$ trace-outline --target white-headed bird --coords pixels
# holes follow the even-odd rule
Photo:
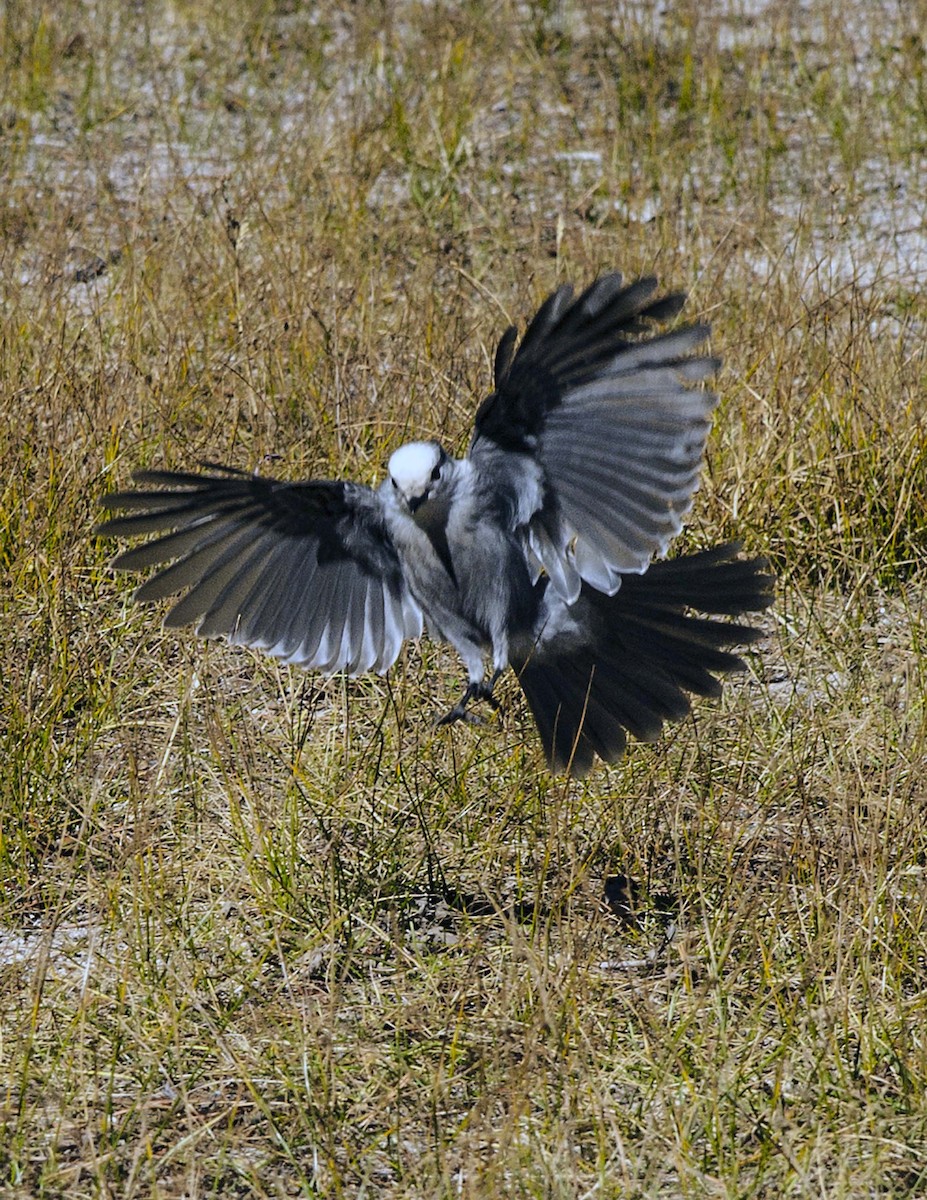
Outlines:
[[[597,755],[610,762],[623,752],[627,732],[648,742],[690,710],[689,693],[713,696],[721,691],[717,676],[744,666],[730,649],[760,636],[752,627],[711,618],[764,610],[773,600],[773,580],[763,559],[741,559],[734,543],[661,562],[697,491],[716,396],[700,384],[717,370],[718,360],[693,353],[709,334],[704,324],[654,334],[651,324],[675,317],[685,300],[680,294],[656,299],[653,278],[624,284],[619,274],[608,274],[577,297],[564,285],[546,299],[518,345],[516,328],[505,331],[495,357],[494,390],[479,408],[467,457],[455,459],[436,441],[414,442],[395,450],[380,488],[339,481],[288,482],[208,464],[206,474],[143,470],[133,478],[138,488],[107,496],[105,507],[126,512],[99,527],[103,535],[161,534],[115,559],[118,569],[162,568],[135,593],[144,602],[184,593],[165,618],[167,626],[195,625],[198,633],[257,648],[292,663],[329,672],[387,671],[406,640],[427,631],[456,648],[469,674],[465,693],[443,720],[474,719],[469,704],[478,699],[497,705],[492,689],[500,674],[511,665],[526,696],[551,766],[583,775]]]

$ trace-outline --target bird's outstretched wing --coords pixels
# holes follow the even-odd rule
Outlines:
[[[136,599],[155,602],[180,591],[186,592],[166,616],[165,625],[178,626],[194,623],[202,636],[223,636],[234,644],[249,645],[291,662],[329,672],[344,669],[353,674],[390,668],[405,638],[421,634],[423,614],[409,592],[375,492],[361,485],[329,481],[290,483],[208,464],[209,474],[146,470],[132,477],[139,488],[110,494],[102,502],[107,509],[128,512],[105,522],[96,532],[104,535],[129,536],[156,532],[164,535],[119,555],[113,566],[131,571],[169,563],[138,589]]]
[[[680,530],[695,493],[716,398],[709,390],[690,387],[717,371],[718,359],[690,356],[709,334],[706,325],[693,325],[646,338],[652,323],[676,316],[685,301],[683,294],[654,299],[657,283],[648,277],[625,286],[619,273],[600,277],[574,301],[572,287],[562,286],[547,299],[530,324],[516,351],[516,329],[509,329],[500,342],[495,361],[495,389],[478,410],[470,457],[490,485],[523,497],[533,494],[536,502],[524,526],[528,553],[545,569],[558,593],[571,604],[579,594],[581,579],[609,595],[619,589],[622,572],[641,573]]]

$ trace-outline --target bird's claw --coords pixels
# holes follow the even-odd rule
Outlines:
[[[493,693],[491,685],[481,684],[474,698],[486,701],[496,712],[503,712],[503,707],[502,703]]]
[[[469,684],[457,705],[436,722],[437,726],[449,725],[461,720],[474,725],[486,725],[486,719],[478,714],[469,711],[468,704],[473,700],[483,700],[490,704],[494,711],[503,712],[503,705],[493,693],[493,687],[498,676],[498,671],[489,683],[483,682]]]
[[[460,721],[473,725],[486,725],[486,719],[479,714],[472,712],[458,705],[442,717],[436,723],[437,727],[445,726]]]

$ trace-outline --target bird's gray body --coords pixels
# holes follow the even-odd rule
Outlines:
[[[119,556],[116,566],[134,569],[176,560],[141,587],[137,596],[146,601],[189,589],[168,615],[168,624],[196,623],[199,632],[260,648],[288,661],[327,671],[387,670],[404,641],[426,629],[458,650],[468,673],[468,689],[448,718],[466,717],[470,699],[492,699],[492,683],[509,664],[516,669],[552,763],[584,772],[596,754],[609,760],[623,749],[625,729],[647,739],[689,709],[685,691],[716,693],[714,675],[742,665],[725,647],[754,638],[754,630],[684,615],[687,606],[729,615],[764,608],[773,596],[762,562],[734,560],[730,548],[656,565],[680,527],[696,492],[715,396],[696,385],[716,370],[716,360],[691,354],[709,332],[699,324],[644,338],[651,323],[677,314],[682,296],[654,300],[654,280],[625,284],[608,274],[575,299],[567,286],[549,296],[517,348],[514,328],[505,333],[495,357],[495,388],[479,408],[467,457],[454,459],[435,441],[409,443],[392,454],[387,477],[377,490],[338,481],[288,483],[221,468],[211,475],[145,471],[135,481],[155,487],[108,496],[106,504],[131,513],[106,522],[105,534],[173,532]],[[494,674],[485,682],[487,657]]]
[[[412,495],[420,501],[413,509],[392,474],[379,490],[388,525],[410,592],[423,611],[427,627],[433,635],[452,644],[463,660],[471,683],[478,684],[484,679],[484,654],[490,650],[494,669],[501,672],[508,664],[510,638],[528,636],[535,624],[539,604],[519,529],[526,523],[515,492],[510,497],[494,487],[472,459],[452,459],[436,444],[430,444],[437,462],[441,463],[440,475],[425,495]]]

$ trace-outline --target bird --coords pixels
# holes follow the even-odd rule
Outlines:
[[[468,676],[464,693],[437,724],[484,723],[475,704],[500,708],[494,685],[511,667],[532,712],[550,770],[581,778],[598,758],[612,763],[625,752],[628,734],[648,743],[691,711],[691,695],[716,697],[722,676],[746,666],[733,649],[757,641],[762,632],[752,625],[717,619],[764,611],[774,600],[774,579],[763,557],[744,558],[739,542],[665,557],[694,501],[717,397],[704,383],[718,371],[719,359],[698,351],[711,332],[705,323],[666,327],[684,307],[685,293],[659,294],[657,279],[601,274],[578,296],[570,284],[559,285],[536,311],[519,342],[517,326],[506,328],[494,355],[492,390],[477,408],[468,452],[458,459],[435,440],[414,441],[395,449],[379,487],[341,480],[288,481],[205,461],[198,471],[141,470],[132,477],[135,487],[106,495],[101,504],[114,515],[96,529],[102,536],[160,535],[118,555],[112,566],[125,572],[159,568],[135,593],[135,600],[152,603],[182,592],[165,617],[166,627],[195,626],[198,634],[258,649],[286,662],[328,673],[388,672],[405,642],[426,632],[456,649]]]

